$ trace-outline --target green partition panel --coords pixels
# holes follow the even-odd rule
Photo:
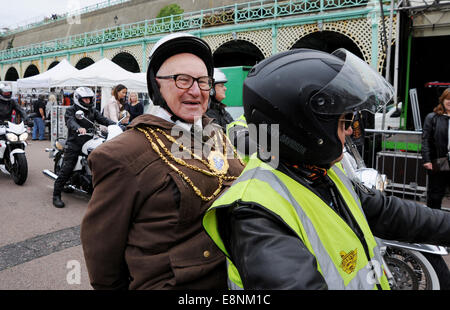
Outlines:
[[[404,142],[392,141],[385,141],[383,142],[382,143],[382,147],[383,149],[396,150],[419,152],[421,151],[421,144],[419,143]]]
[[[242,106],[242,98],[243,84],[246,77],[248,73],[251,68],[250,66],[236,66],[232,67],[226,67],[218,68],[226,75],[228,82],[225,84],[227,88],[226,97],[222,102],[229,107],[238,107]]]

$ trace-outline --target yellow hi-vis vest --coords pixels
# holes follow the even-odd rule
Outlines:
[[[246,119],[244,115],[239,116],[237,119],[230,123],[226,125],[226,134],[231,141],[232,137],[230,137],[230,131],[232,127],[237,126],[241,126],[247,128],[248,128],[248,123],[247,125]],[[249,156],[244,154],[239,153],[239,154],[242,158],[243,162],[246,163],[249,161]]]
[[[242,290],[243,286],[239,273],[230,259],[218,231],[215,211],[219,208],[232,206],[237,202],[245,202],[254,203],[278,215],[298,236],[308,249],[316,257],[318,270],[324,278],[329,289],[347,289],[360,290],[377,289],[377,283],[383,289],[389,289],[389,285],[383,268],[380,250],[371,232],[360,204],[359,198],[353,189],[352,184],[341,169],[335,166],[328,170],[328,175],[335,184],[364,235],[365,242],[371,258],[367,258],[363,245],[356,235],[340,216],[336,213],[322,200],[307,188],[281,172],[260,161],[254,154],[243,172],[230,188],[219,197],[208,210],[203,219],[203,225],[205,229],[217,245],[227,255],[228,265],[229,288]]]

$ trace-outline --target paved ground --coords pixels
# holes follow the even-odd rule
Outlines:
[[[0,290],[15,289],[32,289],[36,290],[47,289],[91,289],[85,265],[79,238],[79,226],[87,206],[88,198],[77,195],[62,195],[68,207],[61,209],[54,208],[51,201],[53,186],[53,182],[42,174],[43,169],[52,168],[52,162],[45,151],[45,147],[50,147],[50,141],[30,141],[26,150],[29,169],[29,176],[23,186],[15,185],[10,177],[0,173],[0,230]],[[73,274],[79,269],[80,273],[79,278]],[[69,276],[69,282],[75,284],[69,284],[66,277]]]
[[[0,290],[91,290],[79,238],[79,226],[87,206],[88,198],[73,194],[63,194],[63,199],[66,203],[66,207],[62,209],[53,208],[51,201],[53,182],[42,174],[43,169],[52,168],[52,162],[45,151],[45,147],[50,147],[50,141],[31,141],[26,150],[29,167],[29,175],[26,183],[22,186],[15,185],[10,177],[0,172]],[[445,207],[450,210],[450,200],[446,200]],[[450,267],[450,255],[445,258]]]

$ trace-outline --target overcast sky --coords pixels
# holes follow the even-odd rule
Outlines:
[[[4,27],[14,28],[14,26],[26,24],[44,19],[44,17],[49,17],[53,14],[61,14],[67,12],[73,12],[84,7],[99,3],[105,2],[108,0],[0,0],[2,8],[0,11],[0,29]]]

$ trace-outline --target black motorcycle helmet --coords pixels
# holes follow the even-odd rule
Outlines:
[[[213,59],[211,49],[205,41],[188,33],[174,33],[164,37],[157,42],[151,51],[149,61],[147,72],[147,84],[149,96],[152,100],[154,105],[160,105],[174,115],[161,95],[155,77],[159,69],[165,60],[177,54],[184,53],[191,53],[202,59],[206,66],[209,76],[213,76],[214,69],[213,64]]]
[[[340,49],[332,54],[310,49],[295,49],[275,55],[264,60],[252,68],[244,82],[243,93],[244,114],[248,123],[255,124],[260,131],[265,127],[260,124],[279,124],[279,152],[280,160],[292,164],[304,163],[328,168],[331,162],[337,159],[341,155],[343,148],[342,144],[337,134],[339,119],[342,114],[362,110],[377,111],[393,97],[393,89],[381,76],[360,59],[344,49]],[[270,135],[272,126],[268,126],[268,132],[259,133]]]

